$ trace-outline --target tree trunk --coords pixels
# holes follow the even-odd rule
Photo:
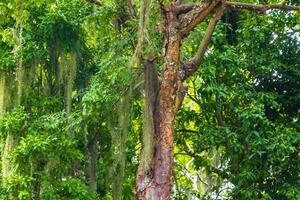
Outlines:
[[[59,80],[57,80],[58,84],[58,90],[59,90],[61,94],[60,95],[64,97],[64,104],[66,112],[66,115],[68,119],[69,120],[72,109],[72,94],[74,86],[75,78],[76,78],[77,60],[77,56],[76,52],[69,52],[71,53],[62,52],[60,56],[61,62],[58,69],[59,70],[58,75],[59,73]],[[70,126],[69,131],[69,135],[71,139],[74,139],[75,135],[74,131],[72,126]]]
[[[31,195],[35,197],[33,198],[36,200],[40,200],[41,198],[42,175],[41,174],[43,171],[46,165],[46,161],[44,160],[40,160],[36,165],[35,167],[33,163],[32,163],[31,168],[32,166],[31,173],[31,177],[33,177],[34,181],[32,184]],[[32,162],[34,161],[30,161]]]
[[[130,104],[131,96],[131,86],[129,86],[129,90],[125,95],[121,97],[121,99],[119,103],[119,110],[120,108],[118,115],[119,115],[118,124],[118,130],[120,135],[116,138],[113,140],[115,140],[113,144],[111,145],[115,145],[118,144],[117,149],[118,154],[115,156],[117,157],[114,165],[115,169],[114,170],[114,174],[112,186],[113,198],[115,200],[121,200],[123,195],[122,194],[122,190],[125,171],[126,157],[126,139],[128,134],[129,128],[130,115],[131,103]],[[117,138],[118,142],[115,142]]]
[[[86,174],[87,178],[86,180],[89,191],[96,194],[97,192],[97,179],[98,175],[97,172],[99,155],[98,142],[97,133],[94,133],[92,137],[89,137],[87,146],[86,151]],[[86,134],[90,134],[92,133],[88,133]]]
[[[5,72],[1,70],[0,73],[0,119],[4,116],[5,112],[5,81],[6,83],[5,78]]]
[[[152,164],[154,153],[155,138],[154,137],[155,133],[154,120],[154,110],[156,102],[159,87],[159,83],[157,71],[155,61],[154,59],[149,59],[144,62],[145,96],[145,101],[143,118],[144,118],[143,130],[142,145],[143,147],[141,151],[141,161],[137,171],[136,190],[139,191],[143,191],[148,184],[151,180],[152,176]]]
[[[22,96],[23,96],[24,79],[24,75],[25,69],[23,65],[23,60],[21,55],[17,62],[15,80],[14,85],[15,83],[15,90],[14,100],[13,98],[11,102],[5,102],[8,104],[13,108],[15,108],[21,105]],[[12,163],[9,159],[9,154],[12,149],[17,145],[18,141],[13,134],[9,131],[6,138],[3,151],[2,154],[2,164],[3,180],[4,180],[11,175],[13,166],[12,167]],[[14,31],[14,51],[16,57],[18,53],[21,53],[23,38],[22,36],[23,28],[17,18],[17,22],[16,27],[13,31]],[[12,85],[5,84],[5,86],[4,91],[5,95],[11,95],[11,89]]]
[[[170,199],[171,189],[171,181],[173,161],[173,137],[174,131],[173,127],[176,110],[175,106],[177,89],[179,84],[179,65],[180,47],[181,37],[178,31],[178,20],[175,13],[170,11],[167,6],[165,9],[165,41],[164,70],[155,108],[154,117],[155,137],[156,141],[155,148],[155,152],[152,164],[152,170],[153,176],[150,182],[143,191],[138,189],[137,194],[139,200],[166,200]]]

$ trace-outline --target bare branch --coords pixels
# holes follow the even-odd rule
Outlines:
[[[184,80],[192,75],[196,72],[200,65],[202,61],[207,48],[210,41],[213,33],[218,21],[222,15],[224,10],[223,8],[219,8],[213,15],[210,21],[205,34],[197,51],[195,55],[192,59],[185,62],[184,61],[184,66],[185,73]]]
[[[223,3],[226,7],[227,8],[233,10],[242,10],[244,9],[254,11],[256,12],[263,13],[268,10],[273,9],[286,10],[284,11],[295,10],[300,10],[300,6],[292,6],[284,4],[275,4],[257,5],[252,4],[237,2],[229,2],[227,1]]]

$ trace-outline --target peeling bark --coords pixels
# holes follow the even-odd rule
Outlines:
[[[196,11],[190,7],[184,6],[180,9],[176,3],[171,4],[164,6],[163,11],[165,23],[164,26],[164,66],[162,78],[154,110],[155,146],[151,172],[147,171],[150,168],[138,172],[144,172],[144,174],[138,173],[138,175],[137,194],[139,200],[167,200],[171,198],[173,159],[174,121],[177,111],[180,107],[184,97],[186,89],[183,84],[185,73],[180,62],[180,49],[182,39],[201,21],[213,10],[219,1],[215,1],[212,4],[204,3],[197,7]],[[187,12],[181,19],[177,13],[183,13]],[[199,8],[201,13],[197,13]],[[182,19],[186,19],[183,24]],[[142,158],[142,162],[144,162],[143,157]]]

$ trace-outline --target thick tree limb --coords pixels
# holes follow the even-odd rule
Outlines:
[[[292,6],[284,4],[275,4],[257,5],[247,3],[235,2],[229,2],[227,1],[223,3],[226,7],[227,8],[233,10],[240,10],[244,9],[253,11],[261,13],[262,11],[262,13],[268,10],[273,9],[286,10],[284,11],[295,10],[300,10],[300,6]]]
[[[211,3],[207,2],[201,2],[201,3],[194,6],[193,5],[193,9],[184,15],[180,18],[180,27],[179,27],[182,38],[183,38],[188,35],[188,33],[192,30],[210,14],[212,13],[214,9],[218,6],[220,6],[221,0],[213,0]]]
[[[233,2],[218,0],[212,0],[211,2],[205,1],[198,4],[178,4],[173,6],[173,11],[178,14],[182,14],[187,13],[180,18],[181,25],[179,26],[182,37],[187,36],[190,31],[197,25],[207,17],[216,7],[220,6],[224,6],[228,9],[235,10],[241,10],[245,9],[261,13],[271,9],[276,9],[288,11],[291,10],[300,10],[300,6],[292,6],[284,4],[275,4],[257,5],[246,3],[237,2]]]
[[[300,6],[290,6],[283,4],[276,4],[258,5],[236,2],[222,2],[223,5],[217,5],[218,1],[217,0],[213,6],[213,3],[206,7],[206,10],[199,10],[203,13],[197,16],[190,24],[182,29],[182,35],[188,34],[188,32],[194,28],[193,23],[196,23],[196,25],[200,22],[202,17],[206,15],[205,11],[212,9],[217,8],[215,7],[220,6],[219,10],[214,14],[209,24],[205,35],[201,42],[200,46],[195,55],[191,60],[184,62],[185,75],[183,79],[184,80],[189,77],[195,73],[199,67],[202,61],[207,48],[211,38],[216,25],[219,19],[223,12],[222,6],[228,9],[239,10],[245,9],[254,11],[262,13],[270,9],[291,10],[300,10]],[[188,17],[193,16],[189,13],[198,9],[194,9],[185,15],[181,20],[187,20]]]
[[[223,13],[224,9],[223,8],[219,8],[216,13],[214,13],[210,21],[205,34],[197,51],[195,55],[191,60],[184,62],[184,66],[185,75],[183,78],[184,81],[186,79],[195,73],[199,67],[202,61],[207,48],[210,41],[213,33],[218,21]]]
[[[197,4],[190,3],[190,4],[179,3],[175,3],[173,7],[172,8],[175,13],[179,15],[182,14],[187,13],[193,9],[194,9],[194,8]]]

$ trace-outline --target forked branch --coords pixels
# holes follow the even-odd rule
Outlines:
[[[193,3],[184,4],[186,3],[175,3],[173,7],[173,11],[178,15],[187,13],[193,9],[195,9],[193,8],[197,5]]]
[[[221,0],[213,0],[211,3],[207,2],[202,2],[196,5],[194,5],[192,10],[191,10],[180,18],[180,27],[179,27],[182,38],[183,38],[188,35],[190,31],[194,29],[197,25],[205,19],[206,19],[206,17],[210,15],[217,6],[220,6]]]
[[[257,5],[245,3],[238,2],[234,2],[222,1],[224,2],[216,1],[212,1],[214,2],[209,4],[205,3],[202,3],[198,5],[194,6],[194,8],[184,16],[181,19],[183,25],[181,30],[183,37],[187,35],[194,27],[212,12],[216,9],[218,9],[213,15],[207,28],[206,32],[196,53],[193,58],[189,60],[184,62],[183,66],[185,74],[183,81],[195,73],[199,67],[203,59],[209,43],[210,41],[216,25],[224,10],[224,9],[239,10],[244,10],[242,9],[254,11],[259,13],[263,13],[268,10],[273,9],[277,9],[281,10],[290,11],[288,10],[295,11],[300,10],[300,6],[292,6],[284,4],[275,4]],[[196,16],[195,12],[199,12]],[[186,21],[187,19],[188,23]]]
[[[195,73],[199,67],[202,61],[207,48],[210,41],[213,33],[218,21],[222,15],[224,10],[221,6],[214,14],[213,14],[208,26],[205,34],[196,53],[192,59],[185,62],[183,67],[185,72],[185,75],[183,79],[184,80],[186,79]]]

